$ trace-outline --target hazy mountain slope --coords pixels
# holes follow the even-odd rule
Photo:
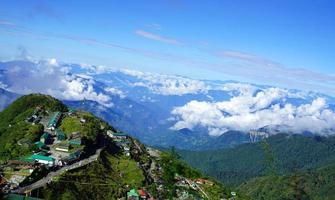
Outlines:
[[[20,95],[12,93],[3,89],[0,87],[0,111],[1,111],[7,107],[9,105],[16,99],[20,96]]]

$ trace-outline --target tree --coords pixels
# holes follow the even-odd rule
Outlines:
[[[270,144],[265,140],[263,140],[261,144],[265,154],[265,158],[266,164],[267,174],[270,175],[276,175],[275,161],[275,157],[272,151],[271,150]]]
[[[175,147],[176,146],[171,146],[170,148],[170,152],[168,153],[170,153],[172,158],[175,159],[180,159],[181,157],[178,153]]]

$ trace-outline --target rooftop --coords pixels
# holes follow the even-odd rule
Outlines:
[[[42,136],[41,137],[41,138],[48,139],[50,136],[50,134],[46,132],[44,132]]]
[[[34,160],[41,160],[50,161],[54,161],[55,159],[51,157],[37,154],[33,154],[30,158]]]
[[[136,189],[131,189],[128,193],[127,191],[127,196],[130,197],[132,196],[139,197],[139,195]]]
[[[14,194],[9,194],[5,196],[4,199],[7,200],[41,200],[41,199],[33,197],[26,196],[22,195]]]
[[[114,136],[128,136],[128,135],[122,132],[116,132],[118,133],[113,133]]]
[[[42,148],[46,145],[45,144],[39,141],[34,143],[38,148]]]

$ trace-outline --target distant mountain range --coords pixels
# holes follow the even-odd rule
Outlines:
[[[29,61],[15,61],[0,62],[0,109],[2,109],[19,96],[28,93],[37,92],[49,94],[61,99],[69,106],[89,111],[111,123],[117,128],[128,132],[148,145],[165,147],[174,146],[178,148],[196,150],[226,148],[235,146],[242,143],[254,142],[280,132],[304,134],[313,134],[330,135],[334,133],[335,125],[334,98],[330,96],[313,92],[305,92],[297,90],[283,89],[276,87],[256,85],[231,81],[221,81],[197,80],[175,75],[165,75],[136,71],[132,70],[82,64],[59,63],[54,59],[49,60]]]

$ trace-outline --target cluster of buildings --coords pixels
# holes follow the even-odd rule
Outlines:
[[[127,193],[127,200],[154,200],[154,198],[144,189],[138,189],[138,190],[134,188],[132,189],[128,192]]]
[[[6,182],[7,186],[1,187],[10,190],[19,186],[19,184],[31,175],[34,171],[39,169],[39,166],[43,165],[49,167],[60,167],[78,161],[83,151],[82,138],[80,133],[78,132],[71,133],[69,137],[57,127],[61,124],[63,113],[61,112],[55,112],[49,118],[42,114],[47,113],[40,107],[36,107],[32,115],[26,119],[27,122],[35,124],[39,123],[43,124],[45,128],[43,133],[40,137],[39,140],[31,144],[31,142],[25,139],[18,140],[18,145],[33,145],[36,147],[31,155],[13,160],[9,160],[4,168],[4,172],[5,176],[1,176],[0,183]],[[72,115],[74,111],[68,114]]]
[[[42,118],[41,115],[43,111],[43,109],[39,106],[37,106],[34,110],[32,114],[32,115],[29,116],[26,120],[26,121],[30,123],[35,124],[39,123]]]
[[[180,187],[191,188],[192,190],[199,191],[203,195],[208,198],[207,195],[201,186],[213,186],[214,184],[215,183],[211,181],[206,179],[201,178],[193,179],[186,178],[177,174],[176,173],[174,178],[176,182],[174,184]],[[177,196],[181,199],[185,199],[190,198],[190,194],[189,193],[183,190],[178,190],[177,192]],[[191,194],[192,198],[196,198],[197,197],[193,197]],[[186,197],[188,198],[183,198]]]
[[[108,129],[107,134],[116,144],[117,145],[121,148],[126,156],[130,156],[130,151],[131,149],[130,144],[131,146],[131,141],[129,139],[128,135],[122,132],[116,132],[116,133]]]

